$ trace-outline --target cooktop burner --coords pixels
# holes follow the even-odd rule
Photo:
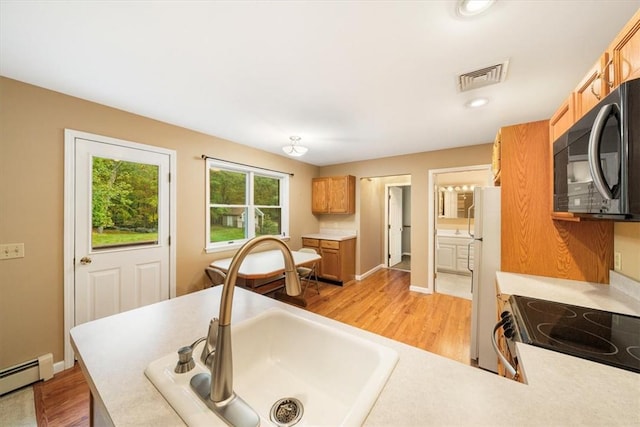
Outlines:
[[[511,296],[511,304],[517,308],[516,319],[523,342],[545,348],[640,373],[640,317],[615,313],[555,302],[520,296]]]

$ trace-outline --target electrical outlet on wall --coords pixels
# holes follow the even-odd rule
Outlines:
[[[18,258],[24,258],[24,243],[11,243],[9,244],[4,244],[0,245],[0,259],[2,260]]]
[[[615,252],[614,255],[614,270],[620,270],[621,268],[621,253],[619,252]]]

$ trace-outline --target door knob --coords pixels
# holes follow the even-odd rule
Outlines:
[[[84,265],[91,264],[92,260],[90,257],[84,256],[86,257],[81,258],[80,263],[80,264]]]

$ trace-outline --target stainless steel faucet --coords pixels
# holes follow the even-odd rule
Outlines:
[[[215,349],[213,349],[213,362],[211,366],[211,374],[203,373],[195,375],[190,382],[193,389],[207,405],[211,409],[227,423],[232,426],[258,426],[260,422],[259,415],[243,400],[233,390],[233,371],[231,337],[230,329],[233,294],[237,279],[239,267],[246,256],[257,246],[267,242],[275,244],[282,253],[285,265],[285,287],[287,295],[294,296],[301,294],[301,287],[293,256],[288,246],[281,239],[271,236],[260,236],[249,241],[240,248],[233,258],[223,285],[220,308]],[[216,328],[209,327],[210,336]]]

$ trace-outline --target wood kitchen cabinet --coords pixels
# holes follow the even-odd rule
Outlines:
[[[495,138],[492,150],[492,170],[494,185],[499,186],[500,184],[501,157],[501,134],[499,130]]]
[[[550,120],[549,129],[551,143],[555,140],[590,110],[613,89],[625,81],[640,77],[640,9],[635,14],[614,39],[608,48],[588,71],[572,93],[559,107]]]
[[[302,238],[302,247],[313,248],[323,257],[318,266],[318,277],[331,281],[341,283],[349,282],[355,278],[355,238],[340,241],[334,240]]]
[[[634,79],[640,77],[640,10],[638,10],[613,41],[607,50],[613,65],[613,87],[619,86],[622,82]]]
[[[595,64],[591,68],[575,89],[575,105],[572,124],[576,122],[581,118],[609,93],[611,86],[609,78],[609,70],[610,68],[609,55],[606,51]]]
[[[345,176],[337,176],[316,178],[312,179],[312,213],[317,214],[355,214],[355,177],[350,175]]]
[[[572,93],[561,105],[552,116],[549,122],[549,131],[551,143],[569,129],[574,122],[574,94]]]
[[[609,221],[554,221],[550,213],[552,209],[552,163],[550,159],[552,155],[548,121],[540,121],[502,128],[501,213],[501,270],[511,272],[605,283],[609,281],[609,270],[613,268],[613,223]]]

